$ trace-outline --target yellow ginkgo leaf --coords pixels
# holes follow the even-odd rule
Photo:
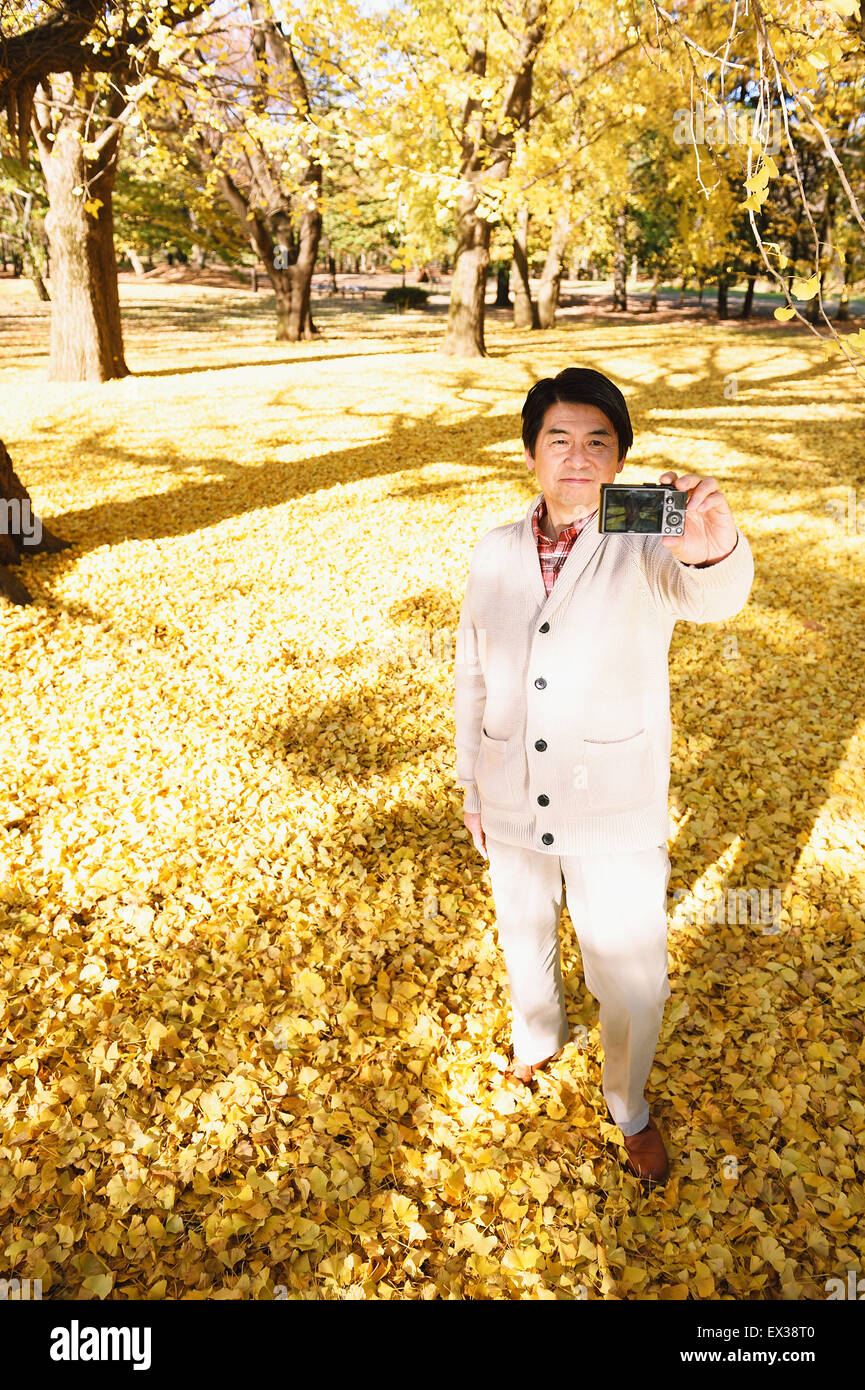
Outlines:
[[[841,16],[846,18],[859,17],[861,0],[824,0],[822,2]]]
[[[398,1222],[409,1224],[417,1220],[419,1214],[417,1205],[404,1194],[394,1193],[391,1199],[393,1213]]]
[[[92,1275],[87,1277],[82,1281],[85,1288],[94,1293],[101,1299],[105,1298],[111,1293],[114,1282],[114,1278],[113,1274],[107,1273],[96,1275]]]

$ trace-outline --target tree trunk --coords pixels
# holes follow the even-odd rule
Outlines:
[[[657,269],[654,274],[651,287],[649,307],[649,312],[656,312],[658,305],[658,292],[661,275],[660,269]]]
[[[336,277],[336,262],[335,258],[332,254],[328,254],[328,269],[331,279],[332,287],[334,295],[338,293],[338,285]]]
[[[728,318],[728,281],[726,275],[720,275],[718,281],[717,312],[718,320]]]
[[[318,257],[322,229],[321,196],[323,170],[313,143],[308,142],[303,130],[310,117],[309,95],[304,76],[293,51],[291,38],[261,0],[248,0],[252,23],[251,40],[260,74],[249,94],[251,109],[259,116],[266,117],[268,89],[275,78],[290,101],[293,134],[298,135],[292,158],[295,169],[294,188],[285,187],[281,153],[269,150],[266,141],[255,140],[234,159],[230,168],[218,170],[217,185],[239,222],[257,260],[262,260],[276,299],[276,341],[311,339],[317,332],[311,316],[311,283]],[[194,141],[212,170],[218,167],[216,155],[222,143],[221,132],[211,127],[206,139],[201,132]]]
[[[71,544],[52,533],[34,514],[29,494],[17,475],[7,450],[0,439],[0,593],[16,604],[25,605],[32,601],[29,592],[21,582],[7,567],[20,565],[22,557],[36,553],[55,553],[68,548]],[[15,521],[23,523],[16,527]]]
[[[509,66],[509,74],[498,116],[493,116],[477,87],[477,79],[483,82],[487,75],[487,23],[485,7],[470,7],[465,46],[468,61],[464,70],[468,79],[459,137],[462,149],[461,167],[462,190],[456,209],[456,251],[447,326],[441,350],[444,355],[485,356],[484,331],[484,309],[491,226],[478,212],[478,180],[501,181],[508,177],[516,145],[516,132],[521,129],[527,134],[530,122],[534,62],[544,40],[547,16],[544,0],[527,0],[512,17],[520,13],[516,52]]]
[[[756,273],[748,276],[747,284],[741,312],[741,318],[745,319],[750,317],[752,310],[756,277]]]
[[[683,273],[681,282],[679,299],[678,304],[680,308],[684,306],[687,283],[687,275]]]
[[[456,217],[456,251],[447,324],[440,351],[445,356],[486,356],[484,337],[485,296],[491,232],[491,225],[476,214],[477,198],[474,187],[469,186],[460,197]]]
[[[511,304],[509,292],[510,268],[510,264],[506,262],[498,264],[497,271],[497,291],[495,303],[495,307],[510,308]]]
[[[277,341],[311,340],[318,332],[311,315],[311,285],[322,227],[322,216],[316,203],[314,210],[308,207],[302,212],[298,230],[296,258],[287,270],[290,299],[285,318],[281,319],[278,311],[277,331],[276,336]]]
[[[108,128],[124,103],[122,94],[112,90],[107,119],[102,121],[106,138],[94,159],[85,159],[82,140],[95,121],[98,130],[89,137],[95,141],[100,134],[94,96],[84,105],[83,94],[75,89],[71,76],[64,73],[56,87],[54,113],[63,112],[53,123],[54,143],[47,142],[45,124],[35,130],[50,206],[44,222],[50,245],[52,299],[49,380],[102,382],[127,375],[122,336],[113,223],[113,194],[120,127]]]
[[[538,329],[540,325],[537,303],[531,297],[528,256],[528,232],[529,214],[527,206],[523,206],[518,213],[513,233],[513,263],[515,271],[514,284],[513,325],[518,328]]]
[[[270,277],[273,284],[276,297],[277,322],[276,341],[290,341],[309,340],[318,333],[312,321],[310,307],[310,284],[311,276],[307,277],[294,265],[279,273],[275,272]]]
[[[616,216],[614,224],[613,290],[613,311],[627,311],[627,257],[626,234],[626,211],[623,207]]]
[[[135,248],[127,245],[123,248],[131,264],[136,277],[144,276],[145,272],[145,267]]]
[[[263,213],[252,205],[249,191],[243,191],[229,174],[221,173],[219,181],[223,195],[242,223],[249,238],[252,249],[263,261],[276,298],[276,341],[297,341],[312,339],[318,332],[311,317],[311,285],[321,235],[322,219],[316,196],[302,211],[297,229],[293,223],[290,194],[285,195],[288,205]]]
[[[43,302],[50,302],[51,297],[48,290],[32,252],[28,252],[27,261],[29,268],[28,277],[33,284],[37,294],[38,299]]]
[[[834,256],[834,250],[832,232],[832,220],[835,198],[833,184],[826,184],[823,209],[819,224],[819,234],[823,249],[819,270],[818,292],[808,304],[807,319],[813,326],[820,322],[821,314],[825,314],[825,306],[821,309],[825,288],[826,270]]]
[[[570,233],[570,179],[566,178],[563,185],[563,199],[552,230],[550,244],[541,277],[538,293],[538,312],[539,326],[543,329],[553,328],[555,324],[564,265],[563,259]]]
[[[33,284],[40,302],[50,302],[50,296],[43,277],[42,263],[30,227],[30,221],[33,198],[33,193],[24,194],[23,208],[18,202],[18,190],[13,190],[7,193],[6,201],[14,221],[17,225],[23,251],[23,257],[28,277]],[[4,241],[3,258],[3,270],[6,266],[5,242]]]

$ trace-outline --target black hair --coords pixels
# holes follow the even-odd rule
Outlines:
[[[608,378],[594,369],[570,367],[560,372],[555,378],[542,378],[529,391],[522,409],[522,441],[532,457],[545,413],[550,405],[558,403],[591,404],[602,410],[613,424],[618,439],[618,459],[622,460],[633,443],[633,430],[625,398],[617,386]]]

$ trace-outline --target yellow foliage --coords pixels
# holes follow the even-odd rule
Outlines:
[[[579,321],[526,343],[505,324],[488,324],[489,360],[457,365],[432,355],[441,324],[330,318],[322,341],[272,345],[270,316],[245,294],[139,286],[125,304],[132,378],[81,392],[45,383],[40,358],[5,371],[3,436],[46,520],[78,548],[27,562],[32,608],[0,610],[4,647],[0,917],[6,1065],[0,1078],[0,1196],[9,1210],[2,1272],[41,1278],[46,1297],[89,1298],[298,1298],[572,1297],[580,1284],[592,1299],[817,1298],[863,1256],[862,980],[863,733],[861,722],[862,535],[857,531],[858,401],[849,378],[807,341],[775,340],[771,320],[747,329]],[[648,1196],[623,1172],[621,1136],[605,1112],[596,1003],[585,987],[567,908],[561,925],[572,1039],[530,1090],[504,1080],[510,1013],[488,876],[467,838],[453,778],[452,651],[446,643],[400,647],[399,633],[453,634],[475,539],[522,512],[535,489],[519,448],[519,410],[531,380],[557,371],[579,351],[580,361],[612,372],[631,399],[638,439],[622,479],[651,480],[668,466],[718,477],[755,552],[757,575],[750,605],[728,624],[676,627],[670,653],[674,730],[671,785],[670,998],[652,1075],[649,1101],[671,1152],[671,1183]],[[778,930],[707,909],[740,885],[782,891]],[[195,329],[153,328],[149,310],[195,310]]]

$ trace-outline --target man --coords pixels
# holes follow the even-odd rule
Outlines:
[[[455,688],[456,780],[464,789],[464,821],[479,852],[488,858],[498,938],[505,957],[513,1016],[511,1070],[522,1080],[561,1050],[569,1036],[561,973],[558,931],[564,881],[588,985],[600,1004],[604,1095],[611,1118],[623,1133],[630,1169],[643,1180],[666,1180],[667,1154],[644,1096],[668,996],[666,894],[670,873],[668,795],[671,742],[668,652],[675,621],[714,622],[735,616],[747,602],[754,575],[752,552],[714,478],[664,472],[658,480],[689,493],[683,536],[598,532],[600,484],[613,482],[634,439],[625,397],[609,379],[595,370],[569,368],[532,386],[522,410],[525,457],[541,488],[522,520],[492,529],[474,547],[458,633]]]

